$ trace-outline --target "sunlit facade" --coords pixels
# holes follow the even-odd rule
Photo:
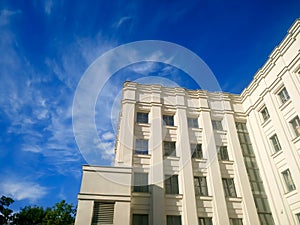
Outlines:
[[[263,67],[257,72],[249,86],[239,95],[227,93],[213,93],[202,90],[188,90],[181,88],[172,88],[155,85],[144,85],[132,82],[124,82],[118,133],[116,140],[115,161],[113,167],[94,166],[84,165],[82,183],[78,199],[78,206],[75,225],[109,224],[120,225],[256,225],[293,225],[300,224],[300,72],[300,20],[296,20],[283,41],[276,47]]]

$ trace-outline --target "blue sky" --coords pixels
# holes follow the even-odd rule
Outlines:
[[[176,43],[189,49],[203,59],[213,72],[224,92],[240,93],[249,83],[255,73],[264,63],[275,46],[279,44],[286,34],[288,29],[300,14],[300,0],[278,1],[221,1],[217,0],[157,1],[37,1],[25,1],[3,0],[0,4],[0,138],[0,193],[13,197],[17,202],[12,206],[16,209],[29,204],[49,206],[63,199],[75,204],[81,181],[81,165],[87,163],[77,147],[72,128],[72,104],[77,85],[88,66],[105,52],[122,44],[142,40],[161,40]],[[172,66],[155,63],[139,63],[123,69],[113,75],[102,90],[97,102],[95,119],[99,138],[99,164],[110,165],[113,158],[114,139],[118,115],[118,101],[123,82],[127,80],[137,80],[141,82],[156,82],[169,85],[174,83],[187,88],[196,89],[197,85],[185,74]]]

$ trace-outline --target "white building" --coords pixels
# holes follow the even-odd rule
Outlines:
[[[125,82],[123,90],[123,96],[116,147],[114,167],[91,166],[87,165],[83,166],[82,186],[78,198],[78,207],[75,225],[103,224],[126,225],[148,224],[159,225],[283,225],[295,225],[300,223],[300,103],[300,20],[297,20],[279,46],[274,49],[264,66],[257,72],[249,86],[239,95],[224,93],[211,93],[204,90],[188,90],[181,88],[169,88],[156,85],[143,85],[131,82]]]

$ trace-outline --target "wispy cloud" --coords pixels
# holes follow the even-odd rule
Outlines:
[[[0,189],[2,194],[4,195],[11,196],[16,200],[22,200],[26,199],[30,201],[31,203],[35,203],[37,200],[42,198],[48,193],[48,189],[47,188],[42,186],[37,183],[30,181],[23,180],[19,178],[18,179],[14,178],[6,178],[8,179],[3,179],[0,184]]]

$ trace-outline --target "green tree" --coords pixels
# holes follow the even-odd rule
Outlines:
[[[34,207],[28,206],[26,206],[20,210],[20,212],[15,214],[12,225],[13,224],[16,225],[42,225],[44,219],[46,215],[46,211],[43,207],[33,206]]]
[[[0,199],[0,224],[9,224],[13,216],[13,210],[12,210],[8,208],[14,201],[12,198],[4,196],[3,195]]]
[[[46,210],[46,214],[43,223],[43,225],[70,225],[74,224],[74,221],[76,209],[74,208],[72,204],[67,204],[63,199],[61,202],[57,203],[51,208]]]

